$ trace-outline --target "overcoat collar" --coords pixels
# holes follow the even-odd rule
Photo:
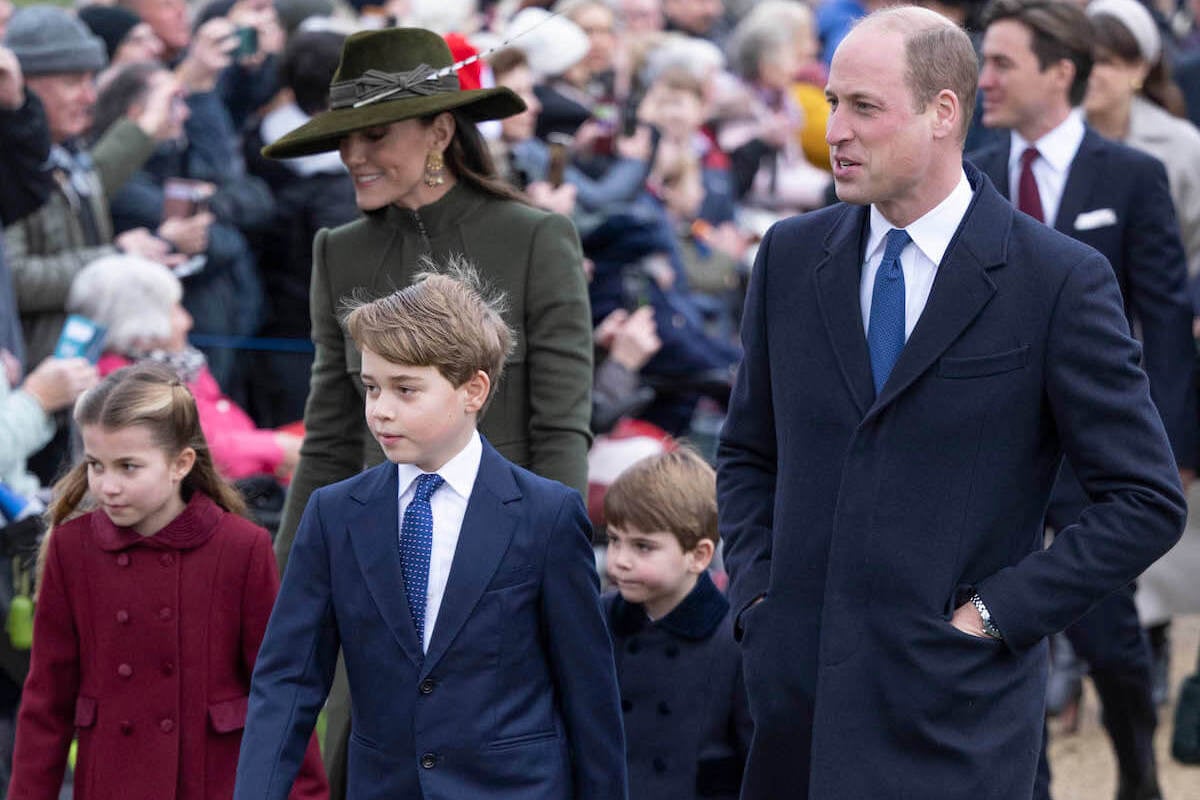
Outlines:
[[[368,589],[391,632],[424,677],[442,658],[483,594],[509,545],[519,520],[521,494],[509,465],[484,438],[479,472],[466,509],[443,600],[438,613],[428,652],[423,654],[406,597],[399,554],[398,480],[395,465],[387,462],[371,469],[349,496],[360,506],[349,514],[345,524]]]
[[[628,603],[618,594],[613,601],[611,616],[614,633],[620,636],[628,636],[652,625],[684,639],[700,641],[710,637],[721,623],[729,609],[729,602],[716,587],[708,573],[704,572],[699,577],[695,586],[678,606],[657,622],[650,621],[642,604]]]
[[[155,535],[146,538],[129,527],[116,526],[101,509],[91,514],[92,529],[98,546],[105,551],[117,551],[140,545],[161,549],[186,550],[197,548],[207,542],[213,535],[224,513],[223,509],[203,492],[195,491],[182,512]]]
[[[1013,211],[1010,204],[996,191],[987,177],[967,161],[963,165],[975,196],[941,262],[927,304],[879,397],[875,396],[859,297],[863,256],[869,215],[867,206],[847,206],[826,237],[824,259],[816,266],[815,275],[820,311],[843,377],[865,425],[930,367],[974,319],[991,298],[996,286],[986,272],[1004,264]]]

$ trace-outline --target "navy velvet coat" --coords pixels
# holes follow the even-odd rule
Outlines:
[[[875,397],[858,296],[868,208],[841,204],[779,223],[765,236],[751,281],[743,330],[746,357],[736,383],[719,451],[718,494],[732,606],[740,612],[745,679],[755,727],[742,798],[1013,800],[1031,797],[1043,722],[1047,635],[1063,628],[1170,548],[1182,531],[1185,510],[1176,467],[1140,363],[1140,347],[1129,335],[1114,271],[1100,254],[1016,212],[978,171],[966,164],[975,197],[939,268],[927,305],[880,396]],[[1092,501],[1088,510],[1043,550],[1043,516],[1063,452],[1069,454]],[[1005,641],[972,637],[949,625],[952,612],[974,589],[986,602]]]

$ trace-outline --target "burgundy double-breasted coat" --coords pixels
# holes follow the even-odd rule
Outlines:
[[[32,658],[19,716],[10,800],[57,799],[72,735],[79,737],[75,782],[76,800],[215,800],[231,798],[253,667],[280,581],[267,533],[196,491],[181,514],[157,534],[148,538],[113,524],[101,510],[87,514],[56,528],[50,540],[36,609]],[[291,795],[294,800],[325,800],[328,789],[314,737]]]

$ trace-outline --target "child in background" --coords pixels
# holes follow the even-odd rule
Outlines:
[[[194,398],[175,374],[162,365],[144,364],[117,371],[80,398],[73,417],[80,428],[86,457],[56,484],[50,514],[51,530],[43,544],[30,671],[20,708],[9,799],[58,799],[72,736],[79,738],[74,792],[77,798],[208,800],[231,797],[252,669],[279,584],[268,533],[240,517],[245,507],[238,493],[217,474],[199,424]],[[328,788],[314,737],[291,798],[328,798]]]
[[[712,582],[707,571],[718,541],[715,473],[694,450],[683,448],[643,459],[625,470],[608,489],[604,503],[608,534],[607,574],[619,591],[605,595],[605,608],[613,639],[625,726],[631,800],[706,798],[738,798],[752,727],[743,682],[740,652],[733,638],[728,602]]]

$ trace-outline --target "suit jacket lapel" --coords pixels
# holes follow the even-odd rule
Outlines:
[[[929,368],[979,314],[997,289],[985,270],[1004,263],[1006,237],[1012,221],[1012,207],[977,170],[970,168],[966,171],[976,189],[975,196],[939,267],[928,301],[885,386],[862,422],[867,423]]]
[[[1085,135],[1073,160],[1063,190],[1055,222],[1055,229],[1069,236],[1075,236],[1074,220],[1084,209],[1092,194],[1093,186],[1098,176],[1106,173],[1103,165],[1105,148],[1103,140],[1090,128],[1085,128]]]
[[[361,505],[349,514],[346,525],[366,585],[382,617],[408,657],[419,667],[424,659],[407,600],[399,554],[398,480],[396,466],[388,462],[371,469],[369,479],[350,496]]]
[[[814,277],[817,283],[817,298],[822,318],[839,364],[839,370],[861,417],[870,406],[874,391],[869,352],[862,319],[860,295],[861,272],[867,213],[867,206],[848,207],[827,238],[825,259],[815,268]]]
[[[468,503],[443,598],[436,620],[422,671],[422,677],[429,674],[447,650],[479,601],[506,552],[520,518],[519,503],[521,494],[512,476],[510,465],[484,440],[480,468]]]

